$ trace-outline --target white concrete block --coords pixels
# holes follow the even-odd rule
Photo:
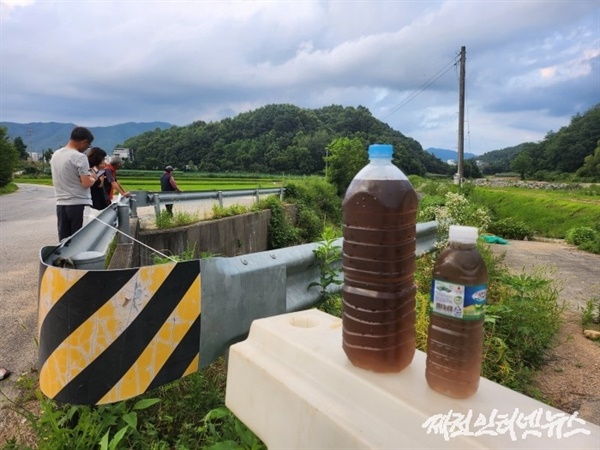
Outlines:
[[[315,309],[253,321],[248,339],[230,347],[226,396],[226,406],[272,449],[466,449],[470,448],[553,449],[600,449],[600,427],[482,378],[478,392],[468,399],[458,400],[446,397],[430,389],[425,380],[425,353],[418,351],[408,369],[396,374],[377,374],[354,367],[347,359],[342,349],[342,321]]]

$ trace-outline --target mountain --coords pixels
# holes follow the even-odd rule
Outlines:
[[[55,150],[65,145],[68,141],[72,130],[76,125],[71,123],[59,123],[53,122],[43,123],[37,122],[24,124],[9,122],[0,122],[0,127],[6,127],[8,136],[11,141],[20,136],[30,152],[40,153],[49,149]],[[152,130],[172,128],[171,124],[164,122],[136,123],[129,122],[121,124],[103,127],[88,127],[95,137],[93,145],[103,148],[110,155],[115,147],[121,145],[129,138]]]
[[[326,167],[327,149],[330,144],[338,139],[355,140],[366,150],[369,143],[384,142],[394,146],[394,162],[405,174],[448,173],[449,166],[423,150],[421,144],[374,117],[366,107],[346,107],[334,105],[316,109],[308,109],[289,104],[271,104],[216,122],[207,123],[199,121],[187,126],[147,132],[129,139],[123,144],[134,151],[135,157],[130,168],[146,170],[157,170],[168,164],[178,167],[196,166],[199,171],[212,173],[225,172],[296,174],[306,175],[323,173]]]
[[[438,158],[444,162],[446,162],[449,160],[456,162],[458,161],[458,152],[453,150],[444,149],[436,148],[430,148],[425,149],[425,151],[430,153]],[[479,156],[474,154],[466,152],[464,155],[464,159],[469,159],[476,158]]]

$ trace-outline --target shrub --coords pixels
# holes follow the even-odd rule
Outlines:
[[[533,230],[524,223],[525,222],[515,220],[512,218],[505,218],[500,220],[492,222],[489,227],[488,232],[507,239],[526,240],[525,239],[531,240],[533,236]]]
[[[587,227],[576,227],[568,230],[565,237],[566,242],[578,246],[591,242],[595,240],[597,236],[596,231],[591,228]]]
[[[593,253],[598,254],[600,254],[600,233],[596,233],[596,236],[594,240],[585,242],[578,247],[582,250]]]
[[[283,248],[298,244],[300,234],[298,229],[294,227],[286,213],[281,203],[277,197],[272,196],[260,201],[258,207],[261,209],[271,209],[271,219],[268,227],[269,241],[269,247],[272,249]]]
[[[300,181],[290,181],[285,186],[285,199],[303,206],[313,211],[320,217],[322,221],[329,224],[338,225],[342,221],[341,199],[337,194],[335,186],[321,178],[315,177],[310,177]]]
[[[444,206],[445,202],[445,198],[443,196],[435,195],[423,197],[419,203],[419,209],[417,217],[417,222],[425,222],[435,220],[435,212],[437,208]]]
[[[166,210],[162,210],[156,218],[155,223],[157,228],[161,229],[177,227],[188,225],[199,221],[199,218],[197,214],[193,214],[183,211],[174,212],[173,216],[170,216]]]
[[[324,228],[324,223],[323,221],[314,210],[309,209],[302,205],[298,205],[298,219],[297,224],[300,240],[303,242],[312,242],[318,239]]]
[[[226,207],[222,207],[218,205],[213,205],[212,210],[212,219],[219,219],[244,214],[249,212],[251,210],[247,207],[242,205],[236,204]]]
[[[463,195],[459,193],[447,192],[444,199],[444,204],[440,206],[430,206],[423,208],[420,212],[419,220],[426,217],[435,219],[438,223],[437,242],[436,246],[440,248],[444,247],[446,243],[450,225],[460,225],[477,227],[480,233],[487,231],[490,220],[490,214],[487,208],[478,206],[470,201]]]
[[[552,277],[541,268],[537,273],[530,275],[523,274],[519,275],[506,274],[492,281],[492,285],[499,282],[496,294],[489,299],[486,312],[486,333],[493,334],[492,346],[496,347],[496,355],[503,355],[503,359],[511,368],[510,372],[502,369],[492,360],[483,364],[482,375],[515,390],[522,390],[528,381],[528,376],[543,363],[546,350],[551,346],[553,338],[561,324],[561,314],[565,307],[558,302],[558,291],[552,282]]]
[[[581,321],[583,329],[587,329],[591,326],[596,325],[600,323],[600,297],[595,297],[587,300],[585,307],[579,307],[582,311],[582,316]]]
[[[12,181],[13,172],[18,162],[18,153],[12,142],[8,139],[6,127],[0,127],[0,187],[3,187]]]

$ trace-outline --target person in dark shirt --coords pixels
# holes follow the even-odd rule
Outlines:
[[[161,192],[172,192],[174,191],[179,192],[183,191],[178,187],[176,182],[172,174],[173,167],[168,164],[165,168],[165,173],[163,173],[160,180],[161,184]],[[166,204],[165,207],[168,214],[172,217],[173,215],[172,209],[174,205],[170,204]]]
[[[92,203],[92,208],[99,210],[103,210],[111,203],[108,197],[107,191],[104,186],[106,179],[105,171],[106,163],[105,161],[106,157],[106,152],[102,149],[98,147],[92,147],[88,152],[87,156],[89,162],[90,170],[95,173],[98,178],[96,182],[90,188]]]

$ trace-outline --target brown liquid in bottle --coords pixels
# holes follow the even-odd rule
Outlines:
[[[355,179],[348,189],[343,204],[344,227],[343,262],[344,277],[343,296],[343,348],[350,361],[356,366],[377,372],[398,372],[410,364],[415,353],[415,295],[414,276],[415,266],[417,195],[408,180],[375,180]]]
[[[464,398],[471,396],[477,391],[480,378],[483,344],[483,317],[476,320],[467,320],[446,316],[431,312],[427,344],[426,378],[428,385],[433,389],[449,397]],[[433,270],[433,279],[446,281],[460,285],[470,286],[487,285],[488,278],[485,264],[474,244],[451,242],[448,248],[440,253]]]

